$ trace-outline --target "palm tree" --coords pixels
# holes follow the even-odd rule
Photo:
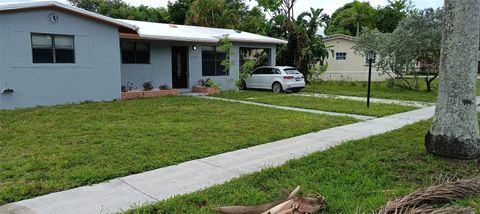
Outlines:
[[[340,24],[345,25],[355,25],[356,27],[356,35],[354,36],[358,36],[360,32],[360,28],[362,24],[371,21],[374,16],[374,12],[373,8],[368,4],[370,3],[364,3],[360,2],[357,0],[355,0],[350,8],[346,10],[341,14],[340,15],[339,20],[341,20]]]
[[[322,15],[323,9],[315,9],[311,8],[309,12],[305,12],[299,15],[295,22],[293,24],[293,43],[295,51],[295,66],[306,76],[312,64],[316,63],[317,60],[322,60],[328,56],[328,52],[322,40],[318,37],[317,33],[318,29],[322,26]]]
[[[445,0],[444,11],[444,15],[443,32],[439,71],[439,84],[437,102],[433,123],[425,138],[425,145],[428,152],[444,156],[463,159],[480,158],[480,136],[477,112],[476,99],[477,67],[477,56],[479,47],[480,33],[480,0]]]
[[[226,7],[226,2],[223,0],[197,0],[192,3],[186,19],[186,24],[190,24],[195,25],[207,27],[224,27],[225,21],[222,19],[225,19],[223,12]]]

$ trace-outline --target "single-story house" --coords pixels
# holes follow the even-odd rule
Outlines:
[[[114,19],[54,1],[6,4],[0,2],[0,109],[71,103],[86,101],[107,101],[121,98],[121,86],[133,89],[141,89],[144,82],[152,82],[154,88],[164,84],[182,90],[190,90],[199,80],[212,79],[224,89],[236,87],[234,81],[238,79],[240,64],[245,53],[258,49],[268,53],[267,65],[276,65],[276,45],[286,43],[286,41],[250,33],[233,30]],[[219,49],[219,41],[227,35],[232,43],[231,56]],[[220,64],[228,56],[235,65],[226,72]]]
[[[349,36],[345,35],[338,34],[330,36],[324,38],[324,42],[326,47],[331,50],[330,55],[326,61],[328,64],[328,68],[326,72],[322,74],[321,78],[327,80],[347,80],[351,81],[360,80],[368,80],[368,63],[366,56],[362,56],[356,53],[353,48],[355,45],[354,37]],[[381,75],[381,72],[377,71],[373,65],[372,70],[372,80],[379,81],[387,79],[389,77],[386,75]]]

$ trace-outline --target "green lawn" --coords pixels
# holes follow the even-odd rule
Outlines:
[[[457,176],[457,178],[465,178],[480,173],[480,166],[474,161],[455,161],[442,159],[425,153],[423,142],[425,133],[430,125],[430,121],[424,121],[389,133],[347,143],[323,152],[319,152],[297,160],[290,161],[283,166],[267,169],[257,173],[247,175],[223,184],[194,193],[175,197],[162,202],[128,212],[131,213],[214,213],[211,209],[219,206],[236,205],[251,205],[268,202],[280,198],[297,185],[302,185],[302,195],[319,193],[327,198],[327,209],[325,213],[367,213],[382,206],[390,199],[403,196],[416,189],[431,185],[435,179],[441,176]],[[471,206],[480,211],[480,196],[472,199],[456,202],[464,205]]]
[[[433,92],[427,92],[425,83],[423,79],[419,79],[422,80],[419,82],[420,90],[416,91],[393,86],[389,86],[387,81],[375,82],[372,83],[371,93],[371,97],[378,98],[405,100],[429,102],[435,102],[437,96],[438,80],[435,80],[433,84]],[[367,97],[367,82],[363,81],[355,81],[351,82],[343,81],[322,81],[317,83],[308,85],[303,91],[308,92],[341,95],[354,96]],[[480,85],[477,81],[477,94],[480,95]]]
[[[262,91],[246,90],[248,91],[228,92],[224,92],[213,96],[230,99],[242,100],[254,102],[294,107],[326,111],[344,113],[356,114],[372,116],[384,116],[416,109],[413,107],[409,107],[405,106],[384,104],[371,103],[370,108],[366,108],[366,102],[355,101],[340,99],[334,99],[314,97],[310,97],[296,96],[292,94],[278,94],[268,91]]]
[[[303,134],[354,122],[351,118],[320,115],[279,110],[248,105],[186,97],[165,97],[137,100],[106,102],[15,110],[5,110],[0,112],[0,204],[21,200],[48,193],[99,182],[118,177],[162,167],[182,162]]]

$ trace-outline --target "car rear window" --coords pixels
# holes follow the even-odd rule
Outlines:
[[[285,74],[302,74],[296,69],[292,68],[290,69],[285,69],[283,70],[287,73]]]

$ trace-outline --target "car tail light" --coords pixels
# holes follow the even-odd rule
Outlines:
[[[294,79],[294,76],[285,76],[283,77],[285,80],[289,80]]]

